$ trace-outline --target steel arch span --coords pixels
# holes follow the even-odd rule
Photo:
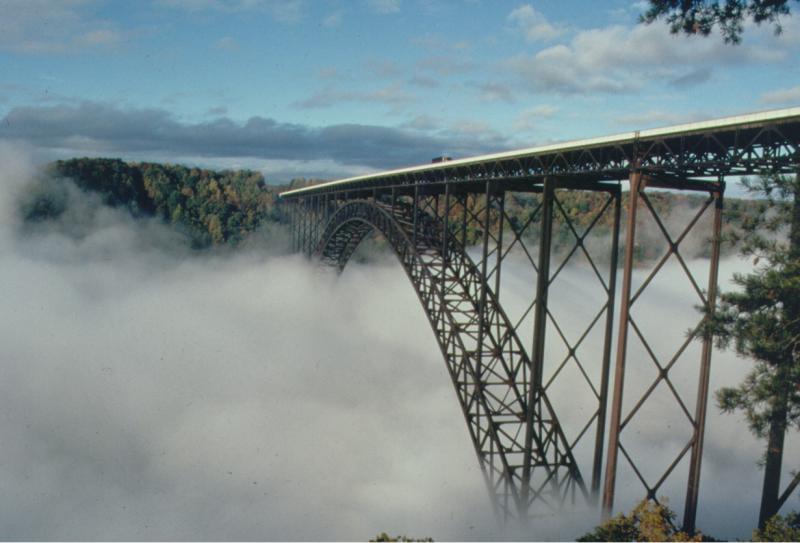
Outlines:
[[[394,205],[364,200],[357,200],[341,205],[328,220],[312,253],[326,263],[342,271],[358,245],[373,231],[379,231],[391,246],[414,288],[436,337],[453,384],[494,505],[501,516],[523,518],[534,511],[530,506],[536,501],[554,512],[577,497],[589,500],[589,494],[567,440],[544,390],[535,375],[538,371],[531,361],[513,327],[483,275],[460,243],[437,218],[396,201]]]

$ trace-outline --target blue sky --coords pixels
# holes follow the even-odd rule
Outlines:
[[[162,160],[216,167],[248,167],[263,171],[269,180],[283,181],[296,176],[331,178],[423,162],[443,153],[461,156],[800,104],[800,18],[784,18],[782,35],[776,37],[769,27],[746,27],[742,46],[725,46],[718,37],[694,38],[670,35],[664,25],[641,26],[636,21],[646,4],[630,1],[348,0],[145,0],[134,2],[103,0],[0,0],[0,139],[25,142],[44,160],[73,155],[114,156],[137,160]]]

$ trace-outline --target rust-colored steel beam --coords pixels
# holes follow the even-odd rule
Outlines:
[[[621,213],[621,190],[618,184],[617,189],[613,195],[614,199],[611,253],[609,261],[609,279],[607,296],[606,319],[604,337],[598,410],[593,463],[592,480],[592,490],[594,499],[598,500],[601,483],[603,454],[603,448],[605,441],[605,425],[606,421],[611,351],[613,336],[615,302],[616,292],[616,279],[618,263],[619,240]]]
[[[695,529],[699,492],[699,485],[707,410],[709,387],[711,357],[713,345],[713,339],[709,334],[705,334],[703,340],[695,415],[695,423],[683,523],[683,529],[689,533],[694,533]],[[712,233],[712,247],[706,301],[706,319],[712,319],[716,308],[717,288],[721,240],[724,182],[720,179],[719,190],[713,193],[715,200]]]
[[[613,396],[612,400],[605,479],[602,506],[604,519],[611,516],[614,503],[621,417],[629,319],[631,300],[631,285],[635,244],[636,221],[642,177],[642,172],[635,168],[630,174],[630,192],[621,295],[619,323]]]
[[[547,295],[550,279],[550,265],[553,213],[554,182],[547,177],[544,181],[543,202],[541,217],[541,224],[536,295],[536,303],[534,317],[534,335],[531,356],[532,367],[531,380],[528,390],[528,409],[525,433],[525,446],[527,450],[531,450],[533,446],[534,434],[541,430],[535,427],[534,410],[540,400],[544,360],[545,335],[547,320]],[[523,500],[527,502],[531,469],[532,458],[527,454],[523,468]]]

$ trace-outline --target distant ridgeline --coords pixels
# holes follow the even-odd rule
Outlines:
[[[278,192],[310,183],[303,179],[294,180],[288,185],[268,185],[260,173],[247,170],[230,170],[216,171],[169,164],[145,163],[127,163],[118,159],[100,159],[80,158],[51,163],[47,169],[48,176],[54,180],[69,178],[81,189],[98,193],[107,205],[126,208],[135,216],[157,217],[189,234],[195,248],[225,245],[235,246],[260,227],[288,222],[288,218],[276,204]],[[557,196],[561,208],[554,213],[553,245],[556,249],[569,250],[574,244],[574,237],[564,215],[568,215],[573,226],[579,235],[593,222],[595,213],[607,197],[603,194],[581,191],[558,191]],[[520,193],[509,193],[505,205],[507,219],[518,231],[525,226],[523,238],[530,249],[539,235],[538,216],[530,220],[536,209],[536,196]],[[698,209],[705,200],[704,195],[689,195],[665,192],[650,192],[648,196],[675,239],[680,233],[670,228],[670,217],[680,215],[679,224],[686,224],[686,214]],[[728,234],[734,233],[763,204],[757,201],[727,198],[725,228]],[[58,215],[59,208],[44,195],[27,203],[23,212],[28,221],[45,220]],[[592,235],[609,239],[614,215],[608,210],[595,226]],[[637,259],[648,259],[659,255],[664,249],[663,242],[649,244],[644,242],[637,249]],[[480,243],[482,234],[473,221],[467,231],[469,243]],[[686,257],[703,256],[707,251],[707,243],[698,243],[694,255],[690,250]],[[470,200],[467,205],[477,211],[482,208],[482,202]],[[623,228],[628,202],[624,194],[622,214]],[[460,209],[453,205],[453,217],[460,215]],[[507,244],[514,240],[507,236]]]

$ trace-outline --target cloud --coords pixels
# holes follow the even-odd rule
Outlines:
[[[3,2],[0,20],[0,49],[17,53],[32,54],[63,54],[89,48],[108,47],[120,43],[124,36],[113,24],[94,17],[88,13],[95,2],[91,0],[65,0],[58,2],[52,2],[45,0],[8,0]]]
[[[479,470],[448,375],[411,288],[397,265],[366,269],[355,265],[341,281],[316,271],[301,258],[270,255],[261,250],[217,257],[199,257],[148,244],[159,234],[171,236],[160,223],[139,222],[76,191],[73,203],[91,215],[80,238],[64,234],[67,224],[43,225],[40,230],[21,236],[10,191],[4,190],[0,202],[0,276],[10,287],[0,318],[4,355],[0,429],[8,441],[0,452],[4,485],[0,498],[0,525],[8,539],[117,539],[253,540],[366,539],[382,531],[426,534],[442,539],[488,538],[497,533]],[[34,171],[18,157],[20,151],[2,148],[2,186],[22,192]],[[354,326],[361,330],[361,342],[327,340],[349,336]],[[400,329],[423,341],[407,342]],[[363,305],[364,295],[381,303]]]
[[[46,107],[14,107],[0,121],[0,139],[24,141],[38,148],[65,154],[118,155],[142,158],[151,157],[169,160],[174,156],[229,157],[306,161],[329,159],[341,165],[359,167],[388,168],[427,162],[435,151],[446,147],[455,156],[467,156],[500,149],[505,142],[496,138],[484,139],[455,134],[433,136],[396,128],[355,124],[341,124],[315,128],[299,124],[281,123],[269,118],[253,117],[241,124],[224,117],[193,123],[180,122],[164,109],[122,109],[106,104],[85,102],[77,105],[61,105]]]
[[[777,38],[765,37],[760,41],[732,48],[716,37],[705,38],[672,35],[664,24],[629,26],[618,25],[582,31],[575,35],[568,44],[558,44],[541,50],[532,55],[521,54],[507,60],[504,68],[520,78],[529,91],[564,94],[633,92],[655,81],[667,81],[679,86],[701,83],[709,78],[712,67],[721,64],[752,64],[777,63],[788,57],[787,47],[777,47]]]
[[[525,4],[516,8],[508,15],[507,19],[524,35],[526,40],[530,42],[545,41],[551,40],[564,34],[567,31],[561,26],[550,23],[543,14],[537,11],[529,4]]]
[[[760,102],[768,104],[795,104],[800,102],[800,86],[795,86],[793,87],[778,89],[763,93],[760,98]]]

